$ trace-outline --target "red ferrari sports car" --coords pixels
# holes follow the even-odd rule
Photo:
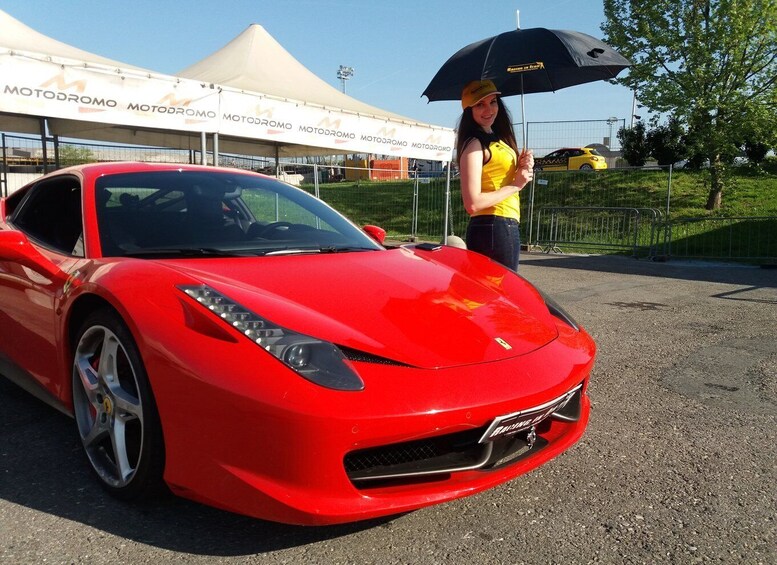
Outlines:
[[[592,339],[560,307],[519,276],[483,256],[457,248],[425,244],[384,247],[379,228],[360,229],[318,199],[301,190],[256,173],[212,167],[116,163],[77,166],[46,175],[0,201],[0,373],[72,416],[87,459],[100,484],[117,497],[134,499],[165,491],[248,516],[296,524],[332,524],[394,514],[476,493],[516,477],[560,454],[581,437],[589,417],[587,386],[596,351]]]

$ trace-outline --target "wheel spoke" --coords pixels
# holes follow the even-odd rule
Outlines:
[[[117,417],[121,417],[126,420],[137,418],[142,421],[142,405],[139,399],[133,396],[118,385],[115,385],[110,387],[112,397],[115,407]]]
[[[82,434],[82,442],[87,449],[90,449],[100,444],[100,442],[111,432],[107,426],[100,422],[100,417],[98,413],[98,416],[92,423],[91,427],[86,434]]]
[[[111,441],[114,453],[117,474],[120,481],[125,482],[129,479],[135,470],[129,461],[127,450],[125,421],[121,418],[116,417],[114,421],[111,432]]]
[[[93,405],[98,405],[99,403],[96,397],[99,391],[99,374],[92,366],[88,355],[80,355],[76,362],[76,369],[77,373],[89,402]]]
[[[113,334],[106,332],[104,335],[98,369],[99,376],[103,381],[106,386],[110,387],[112,383],[118,383],[117,359],[118,359],[120,345],[117,339]]]

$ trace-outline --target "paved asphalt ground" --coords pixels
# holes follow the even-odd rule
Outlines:
[[[79,451],[72,422],[0,378],[0,563],[350,563],[454,564],[549,563],[777,563],[777,270],[690,263],[652,263],[617,257],[586,257],[535,254],[522,256],[521,274],[551,294],[588,329],[597,341],[599,353],[590,391],[593,406],[591,422],[585,436],[574,448],[536,471],[486,493],[385,520],[327,528],[301,528],[261,522],[174,498],[146,506],[127,505],[107,497],[90,477]]]

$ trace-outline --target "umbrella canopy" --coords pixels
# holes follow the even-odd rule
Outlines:
[[[506,32],[466,46],[453,55],[439,70],[423,93],[431,101],[460,99],[463,87],[473,80],[492,80],[504,96],[509,95],[548,92],[584,83],[614,78],[619,72],[631,65],[630,61],[596,38],[580,32],[539,28],[531,28]]]

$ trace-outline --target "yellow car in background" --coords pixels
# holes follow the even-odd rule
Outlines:
[[[577,147],[575,148],[561,148],[543,157],[535,159],[535,170],[545,170],[549,171],[568,170],[599,170],[608,168],[605,158],[596,149],[588,147]]]

